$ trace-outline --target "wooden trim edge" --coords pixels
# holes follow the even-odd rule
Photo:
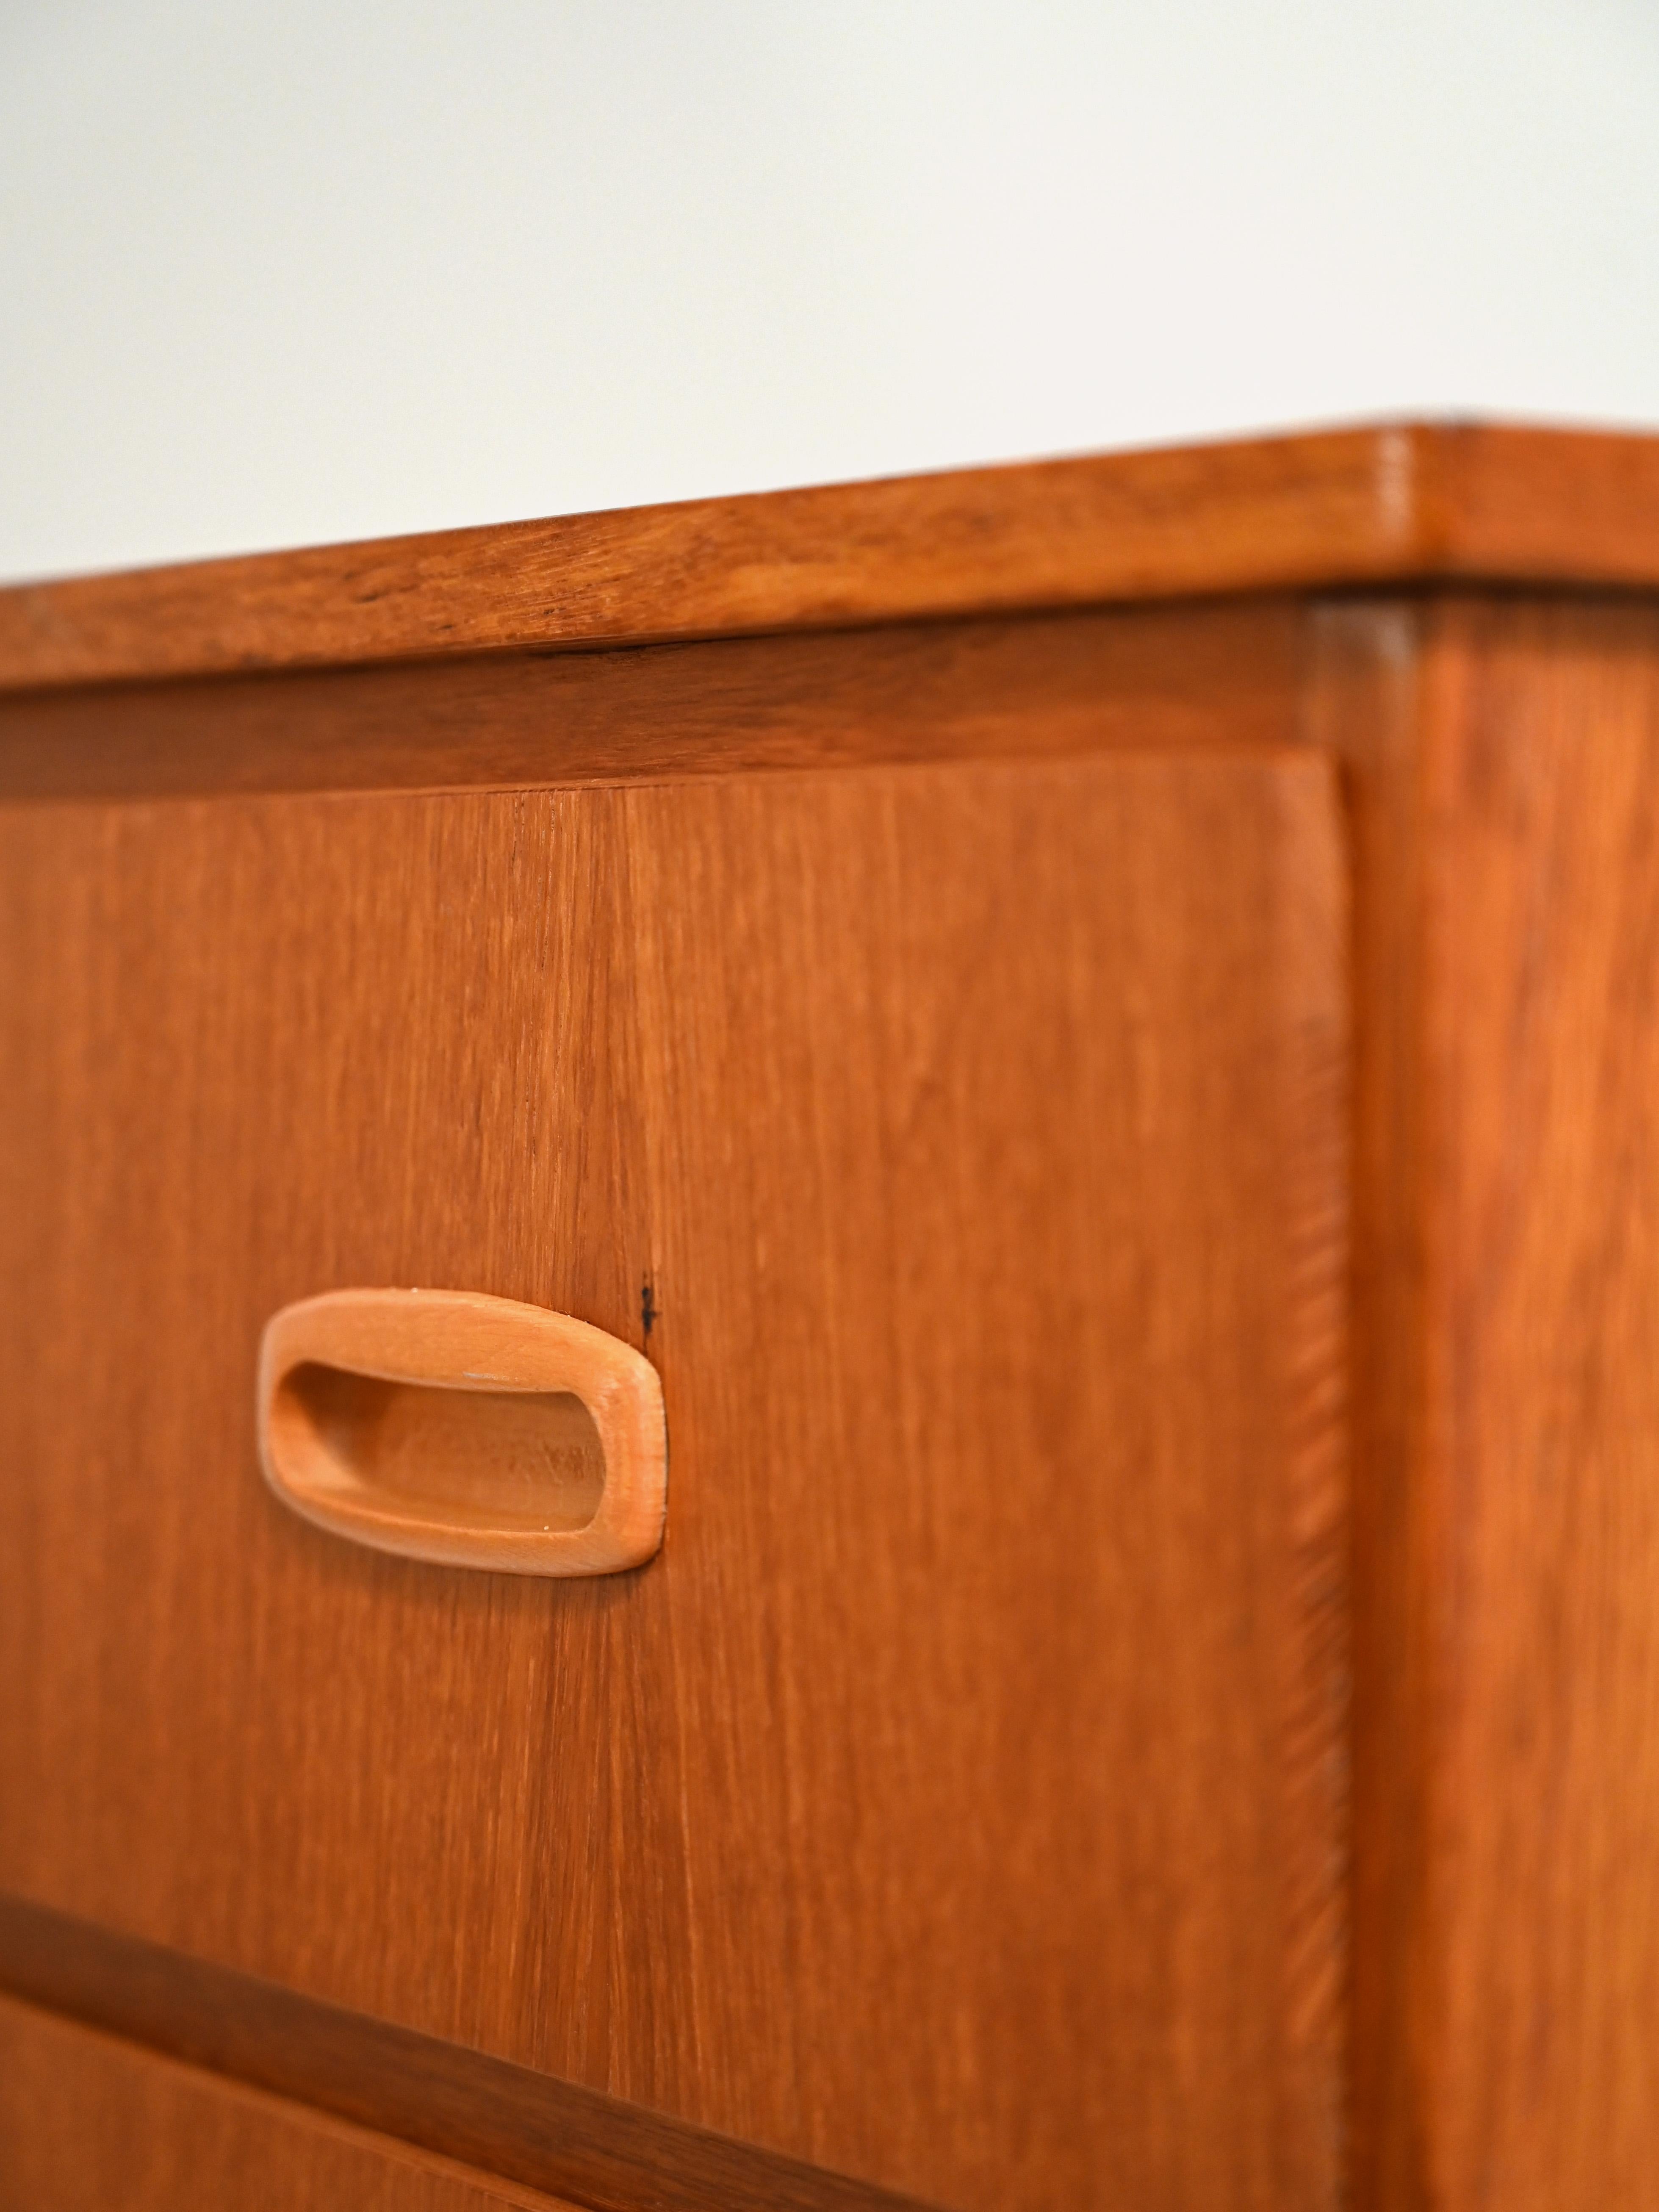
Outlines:
[[[335,2007],[240,1972],[209,1963],[13,1896],[0,1895],[0,1990],[216,2073],[538,2191],[611,2212],[920,2212],[915,2201],[427,2035]]]
[[[1452,579],[1659,587],[1659,437],[1471,424],[1385,424],[792,490],[244,556],[0,589],[0,690],[439,658],[483,653],[633,645],[1256,592]]]

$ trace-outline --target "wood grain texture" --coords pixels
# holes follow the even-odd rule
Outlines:
[[[1652,584],[1659,580],[1659,440],[1470,425],[1402,424],[1051,462],[508,525],[13,588],[0,593],[0,687],[23,687],[441,656],[482,651],[617,644],[1300,586],[1457,576]]]
[[[890,769],[497,796],[295,799],[11,808],[0,819],[3,1326],[0,1326],[0,1547],[17,1566],[0,1625],[0,1882],[15,1893],[842,2172],[963,2207],[1330,2204],[1340,2154],[1346,933],[1340,821],[1326,762],[1267,751]],[[259,1324],[292,1297],[362,1280],[466,1285],[570,1311],[638,1344],[647,1310],[675,1445],[668,1543],[641,1572],[583,1584],[471,1577],[347,1551],[279,1510],[256,1477],[246,1404]]]
[[[593,2212],[920,2212],[915,2202],[672,2120],[500,2060],[299,1996],[290,1990],[0,1894],[0,1990],[186,2063],[226,2086],[234,2083],[372,2131],[378,2142],[459,2164],[471,2179],[506,2190],[522,2185],[538,2191],[534,2203],[576,2203]],[[49,2158],[57,2130],[33,2131],[27,2100],[12,2106],[12,2137],[21,2157]],[[313,2199],[290,2191],[282,2212]]]
[[[1354,2193],[1367,2212],[1650,2204],[1656,2155],[1651,2055],[1659,2039],[1659,610],[1646,605],[1449,596],[1436,602],[1333,607],[1318,619],[1309,734],[1344,755],[1352,778],[1359,1023],[1355,1204]]]
[[[339,2205],[372,2212],[562,2212],[556,2199],[465,2172],[457,2166],[0,1996],[0,2202],[33,2212],[188,2212],[188,2207],[235,2207],[237,2212],[295,2212],[295,2207]]]
[[[1431,1516],[1425,1560],[1432,1698],[1418,1970],[1410,2015],[1425,2197],[1432,2204],[1632,2208],[1653,2202],[1659,2008],[1659,609],[1451,604],[1437,618],[1426,676],[1424,799],[1429,944],[1425,1026],[1430,1147],[1425,1470]]]
[[[283,791],[486,788],[878,762],[1287,741],[1293,732],[1301,669],[1301,617],[1291,602],[1261,601],[1241,606],[1126,611],[552,656],[520,655],[343,672],[0,696],[0,794],[18,798],[125,797]]]

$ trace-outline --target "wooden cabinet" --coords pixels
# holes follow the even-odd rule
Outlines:
[[[100,2140],[125,2133],[222,2198],[247,2162],[273,2207],[338,2192],[388,2203],[1258,2207],[1640,2202],[1645,2008],[1659,2004],[1647,1741],[1650,1401],[1650,797],[1659,762],[1659,461],[1641,441],[1386,431],[606,518],[0,594],[0,1990],[16,2067],[86,2082],[81,2139],[47,2097],[0,2096],[0,2158],[64,2205],[100,2202]],[[631,1572],[556,1582],[385,1557],[301,1521],[260,1482],[253,1443],[259,1330],[289,1301],[350,1285],[475,1290],[573,1315],[644,1352],[661,1377],[671,1470],[664,1548]]]

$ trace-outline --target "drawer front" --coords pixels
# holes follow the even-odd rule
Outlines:
[[[1340,1927],[1345,933],[1339,810],[1322,762],[1266,752],[759,775],[611,790],[27,807],[1,815],[1,1546],[12,1595],[0,1616],[0,1883],[21,1894],[867,2179],[960,2207],[1324,2203],[1334,2193]],[[643,1348],[661,1372],[671,1441],[666,1545],[635,1573],[554,1584],[362,1552],[286,1513],[258,1479],[252,1407],[259,1328],[287,1301],[350,1284],[465,1287],[570,1312]]]
[[[478,2175],[374,2135],[336,2122],[23,2004],[0,1998],[0,2203],[36,2212],[175,2212],[189,2207],[234,2207],[234,2212],[313,2212],[328,2205],[358,2212],[570,2212],[556,2200]]]

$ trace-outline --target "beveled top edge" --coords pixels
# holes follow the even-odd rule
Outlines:
[[[427,659],[489,652],[570,649],[1262,591],[1459,579],[1577,586],[1659,586],[1659,435],[1477,423],[1396,422],[737,496],[210,561],[0,589],[0,690]]]

